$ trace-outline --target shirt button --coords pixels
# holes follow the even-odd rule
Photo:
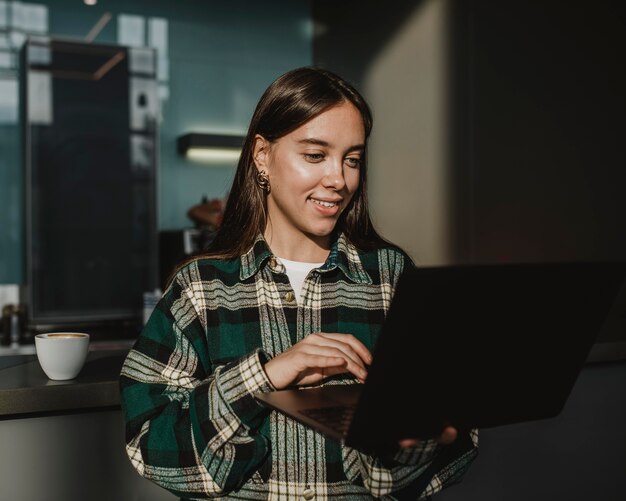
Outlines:
[[[294,300],[295,296],[293,292],[289,291],[284,296],[285,301],[290,302]]]
[[[315,494],[314,493],[313,489],[312,489],[308,487],[303,491],[303,495],[304,499],[308,501],[313,499]]]

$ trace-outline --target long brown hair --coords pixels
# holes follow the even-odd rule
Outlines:
[[[337,75],[327,70],[313,67],[302,67],[290,71],[277,78],[266,90],[259,101],[251,120],[225,208],[222,224],[206,254],[195,256],[191,260],[205,257],[227,259],[239,257],[250,249],[259,233],[265,231],[267,208],[266,194],[256,182],[257,171],[253,158],[253,150],[257,133],[272,143],[330,108],[345,102],[353,104],[362,116],[366,141],[370,134],[373,122],[370,108],[364,99],[352,85]],[[367,199],[366,150],[362,157],[359,186],[350,203],[337,221],[335,232],[343,232],[351,243],[363,250],[381,247],[388,244],[375,230],[370,219]],[[187,264],[189,260],[177,268]]]

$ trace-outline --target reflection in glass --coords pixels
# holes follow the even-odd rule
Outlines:
[[[23,81],[27,92],[23,114],[26,119],[24,124],[26,188],[26,242],[25,249],[27,301],[31,326],[91,321],[140,319],[143,292],[156,288],[156,221],[155,198],[157,89],[154,77],[144,70],[139,78],[129,73],[127,48],[54,40],[33,40],[27,42],[23,51]]]

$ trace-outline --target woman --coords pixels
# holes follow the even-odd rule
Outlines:
[[[303,499],[395,497],[426,497],[459,480],[476,454],[476,435],[460,435],[448,426],[437,440],[419,440],[407,436],[393,456],[376,458],[343,446],[259,404],[252,394],[295,386],[364,381],[372,357],[370,352],[385,315],[389,297],[404,267],[413,265],[406,254],[380,237],[371,225],[366,198],[366,142],[372,126],[371,112],[360,94],[340,77],[321,69],[301,68],[282,75],[268,87],[254,112],[220,227],[207,256],[195,259],[179,268],[127,359],[121,373],[121,393],[126,422],[127,453],[139,473],[185,499],[227,496],[234,499]]]

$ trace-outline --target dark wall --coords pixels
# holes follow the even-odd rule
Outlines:
[[[498,2],[475,0],[471,2],[450,1],[450,94],[453,131],[450,138],[456,206],[450,211],[458,260],[474,263],[549,261],[626,260],[626,234],[624,230],[626,171],[626,63],[626,3],[607,0],[590,3],[577,0],[566,3],[533,1],[517,2]],[[622,316],[618,325],[601,333],[593,353],[594,359],[626,359],[626,316]],[[626,309],[626,297],[621,297],[621,308]]]
[[[467,172],[467,258],[473,262],[611,259],[626,259],[626,233],[623,228],[626,205],[623,189],[626,184],[626,124],[626,64],[626,8],[623,2],[605,0],[594,2],[544,2],[536,0],[521,2],[499,2],[475,0],[469,3],[455,2],[456,22],[453,33],[456,60],[467,76],[457,79],[467,99],[464,115],[456,117],[460,142],[467,144],[465,160],[458,158],[457,167]]]

